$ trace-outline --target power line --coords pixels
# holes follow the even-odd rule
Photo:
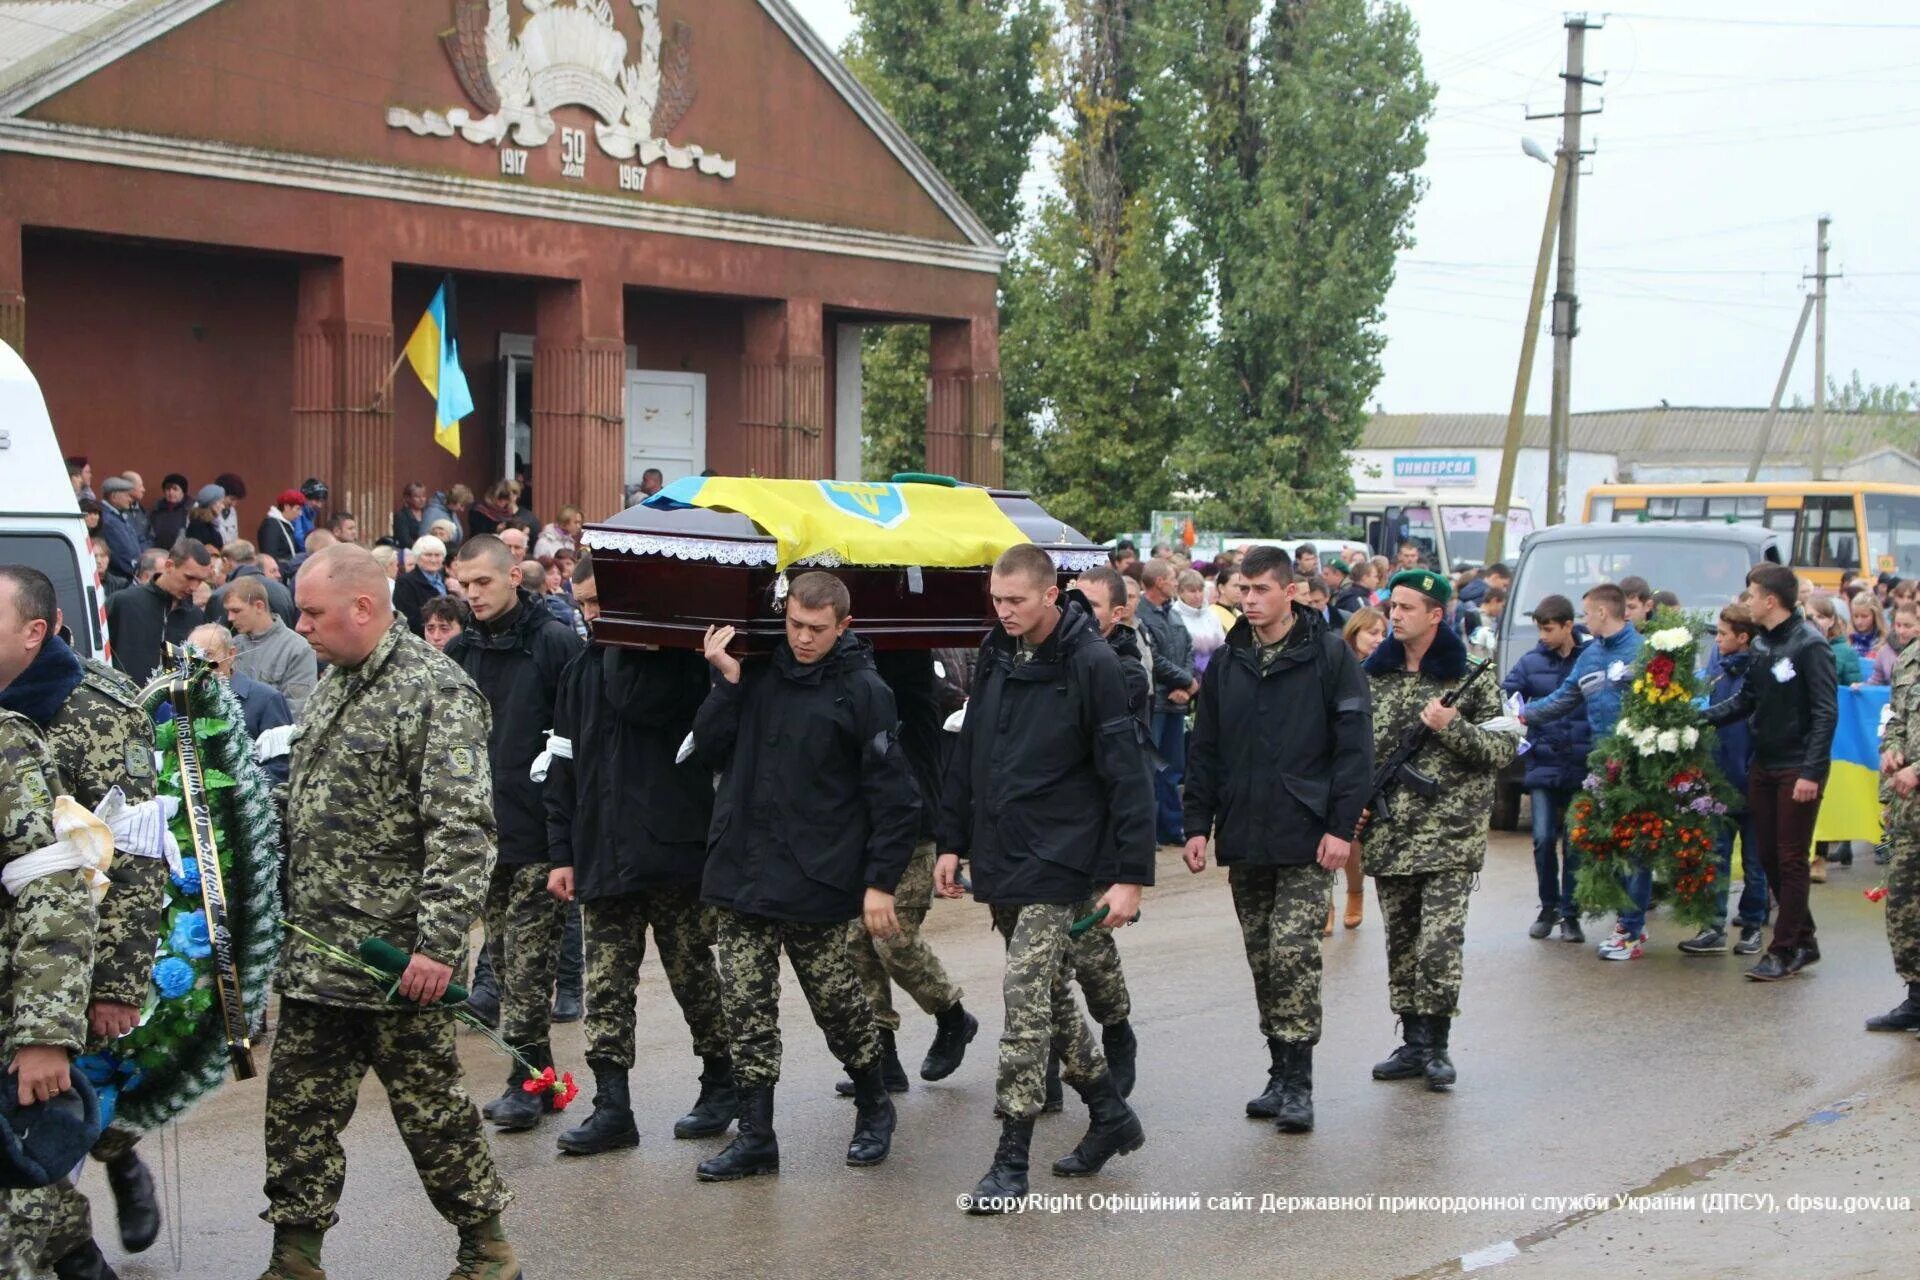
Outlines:
[[[1624,19],[1675,24],[1775,28],[1856,30],[1893,30],[1920,31],[1920,23],[1893,23],[1800,19],[1743,18],[1712,15],[1682,15],[1610,10],[1606,16]]]

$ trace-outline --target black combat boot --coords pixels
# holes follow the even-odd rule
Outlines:
[[[856,1107],[856,1128],[847,1150],[846,1161],[849,1166],[869,1166],[879,1164],[887,1158],[897,1118],[881,1064],[877,1062],[853,1075]]]
[[[515,1068],[520,1083],[510,1081],[507,1093],[490,1105],[490,1115],[483,1111],[483,1115],[505,1133],[532,1130],[544,1116],[553,1110],[553,1094],[548,1091],[527,1092],[522,1086],[531,1077],[526,1070]],[[553,1064],[550,1048],[541,1044],[522,1051],[535,1075]]]
[[[886,1092],[891,1093],[904,1093],[910,1090],[910,1081],[898,1056],[896,1032],[882,1028],[878,1033],[881,1043],[881,1055],[880,1060]],[[836,1083],[836,1091],[840,1096],[851,1098],[855,1096],[855,1083],[850,1072],[848,1077]]]
[[[501,1096],[485,1104],[482,1108],[482,1117],[489,1121],[494,1121],[501,1109],[509,1104],[518,1105],[520,1099],[526,1096],[522,1088],[529,1075],[525,1067],[516,1060],[510,1070],[508,1082]]]
[[[573,1155],[590,1155],[639,1145],[639,1137],[631,1106],[628,1067],[611,1062],[588,1059],[596,1081],[592,1113],[581,1125],[563,1132],[556,1141],[560,1151]]]
[[[1109,1069],[1122,1098],[1131,1096],[1136,1080],[1137,1040],[1128,1020],[1122,1021],[1102,1029],[1103,1048]]]
[[[474,977],[466,1007],[488,1030],[497,1030],[500,1024],[501,1008],[500,992],[487,949],[483,947],[476,965]]]
[[[700,1163],[697,1168],[697,1178],[702,1181],[730,1181],[760,1174],[777,1174],[779,1170],[779,1154],[776,1134],[773,1129],[774,1088],[770,1085],[742,1090],[738,1133],[732,1142],[718,1154]]]
[[[1271,1120],[1277,1118],[1284,1088],[1287,1043],[1269,1036],[1266,1041],[1270,1054],[1270,1069],[1266,1087],[1260,1095],[1248,1101],[1244,1110],[1249,1117]]]
[[[1005,1213],[1009,1202],[1024,1196],[1028,1193],[1029,1156],[1034,1120],[1005,1118],[1002,1122],[1002,1131],[991,1168],[976,1186],[971,1199],[966,1205],[967,1212],[976,1215]]]
[[[1907,999],[1886,1013],[1868,1019],[1865,1024],[1867,1031],[1907,1031],[1920,1030],[1920,983],[1909,983]]]
[[[734,1083],[730,1055],[723,1054],[703,1059],[703,1069],[699,1078],[701,1087],[697,1099],[690,1112],[675,1122],[673,1132],[676,1139],[711,1137],[723,1133],[732,1122],[741,1104]]]
[[[924,1081],[937,1081],[951,1075],[961,1064],[967,1046],[978,1032],[978,1020],[965,1010],[960,1001],[956,1002],[936,1015],[937,1032],[919,1070]]]
[[[1051,1170],[1057,1177],[1089,1176],[1098,1172],[1110,1158],[1140,1149],[1144,1142],[1144,1130],[1137,1115],[1120,1095],[1110,1073],[1106,1072],[1078,1091],[1090,1110],[1091,1126],[1074,1150],[1054,1163]]]
[[[117,1280],[117,1274],[109,1265],[94,1241],[90,1239],[81,1246],[70,1252],[55,1263],[54,1274],[61,1280]]]
[[[160,1230],[161,1217],[151,1174],[137,1152],[131,1150],[107,1163],[106,1174],[115,1202],[119,1232],[123,1248],[129,1253],[141,1253],[153,1244]]]
[[[583,1017],[584,1011],[581,991],[577,988],[570,990],[563,984],[557,988],[555,999],[550,1010],[550,1022],[555,1024],[579,1022]]]
[[[1042,1103],[1041,1114],[1057,1113],[1063,1110],[1063,1092],[1061,1080],[1059,1059],[1056,1053],[1050,1052],[1044,1081],[1043,1105]]]
[[[1307,1133],[1314,1129],[1314,1115],[1312,1097],[1312,1065],[1313,1045],[1309,1043],[1288,1043],[1283,1046],[1281,1091],[1275,1115],[1276,1127],[1283,1133]]]
[[[1451,1017],[1443,1015],[1426,1015],[1424,1020],[1427,1026],[1430,1044],[1429,1056],[1424,1071],[1425,1078],[1430,1091],[1445,1091],[1456,1082],[1457,1074],[1448,1052]]]
[[[1388,1081],[1424,1078],[1430,1050],[1430,1042],[1426,1024],[1421,1015],[1406,1013],[1401,1015],[1404,1042],[1386,1059],[1372,1066],[1372,1075],[1375,1080]]]

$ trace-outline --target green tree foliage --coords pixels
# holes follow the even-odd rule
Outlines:
[[[1827,460],[1830,466],[1889,445],[1914,453],[1920,453],[1920,382],[1882,384],[1865,382],[1856,369],[1845,383],[1829,374],[1826,395]],[[1811,406],[1796,393],[1791,408],[1810,413]]]
[[[857,26],[843,53],[845,60],[1003,245],[1011,245],[1021,222],[1020,190],[1047,110],[1039,69],[1052,26],[1045,0],[852,0]],[[924,460],[928,361],[926,328],[915,325],[868,329],[863,344],[865,472],[871,478],[920,467]]]
[[[1156,33],[1174,53],[1174,80],[1188,87],[1183,123],[1195,154],[1178,166],[1188,218],[1202,243],[1213,290],[1213,336],[1191,389],[1203,406],[1177,460],[1191,487],[1214,494],[1200,509],[1206,525],[1271,532],[1327,522],[1350,491],[1345,455],[1362,431],[1366,398],[1378,381],[1384,339],[1379,327],[1397,252],[1408,244],[1434,90],[1423,75],[1413,22],[1403,6],[1386,0],[1162,0]]]

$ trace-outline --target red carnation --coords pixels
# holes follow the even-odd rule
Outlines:
[[[1883,884],[1864,891],[1864,895],[1870,902],[1879,903],[1888,895],[1888,888]]]
[[[1647,671],[1649,677],[1657,688],[1665,689],[1670,683],[1675,670],[1675,665],[1671,657],[1663,654],[1657,656],[1650,661]]]

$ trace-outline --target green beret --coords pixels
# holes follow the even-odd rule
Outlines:
[[[1342,559],[1335,558],[1324,561],[1321,566],[1322,573],[1333,569],[1343,576],[1352,576],[1352,570]]]
[[[1404,586],[1444,606],[1451,601],[1453,594],[1452,582],[1446,575],[1426,569],[1411,569],[1398,572],[1389,580],[1389,590]]]

